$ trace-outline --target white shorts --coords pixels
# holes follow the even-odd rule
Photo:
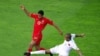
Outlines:
[[[50,49],[50,52],[54,54],[59,54],[59,56],[68,56],[69,54],[69,52],[66,46],[62,45],[57,45],[59,46],[56,46]]]

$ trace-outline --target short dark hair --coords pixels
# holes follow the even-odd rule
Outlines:
[[[39,15],[40,13],[43,17],[44,14],[44,11],[43,10],[39,10],[38,13]]]

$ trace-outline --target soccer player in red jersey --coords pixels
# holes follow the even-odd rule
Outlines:
[[[31,52],[33,47],[37,48],[36,49],[36,50],[40,50],[45,49],[40,47],[40,43],[42,39],[42,32],[46,26],[48,24],[54,26],[62,36],[64,34],[62,32],[54,22],[45,17],[44,16],[44,11],[43,10],[39,10],[37,14],[36,13],[32,13],[28,12],[26,8],[22,5],[21,8],[26,14],[28,16],[34,19],[35,20],[34,25],[34,29],[32,37],[32,41],[30,43],[28,50],[28,52]]]

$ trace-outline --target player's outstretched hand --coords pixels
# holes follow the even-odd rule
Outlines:
[[[24,5],[22,5],[20,6],[23,11],[25,9]]]

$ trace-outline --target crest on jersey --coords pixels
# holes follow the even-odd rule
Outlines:
[[[38,21],[37,24],[40,25],[44,23],[44,20],[40,21]]]

